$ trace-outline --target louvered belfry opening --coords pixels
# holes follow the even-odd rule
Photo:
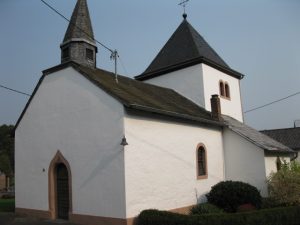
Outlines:
[[[66,167],[63,163],[61,163],[56,166],[56,180],[57,206],[57,215],[58,219],[63,219],[68,220],[69,216],[69,180],[68,171]]]

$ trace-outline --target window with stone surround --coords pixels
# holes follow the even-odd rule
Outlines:
[[[207,154],[205,146],[203,144],[199,144],[197,148],[196,159],[197,157],[197,179],[203,179],[207,178]]]

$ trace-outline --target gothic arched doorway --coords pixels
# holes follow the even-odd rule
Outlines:
[[[52,160],[50,164],[48,173],[49,177],[49,209],[50,215],[52,219],[68,219],[69,215],[72,211],[72,203],[71,172],[70,166],[66,159],[63,156],[59,150],[56,154]]]

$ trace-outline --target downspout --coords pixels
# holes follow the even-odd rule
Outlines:
[[[293,161],[298,157],[298,153],[297,150],[294,154],[294,155],[291,159],[291,161]]]

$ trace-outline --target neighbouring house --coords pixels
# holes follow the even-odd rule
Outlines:
[[[296,160],[300,162],[300,158],[299,154],[300,150],[300,127],[296,127],[296,126],[292,128],[290,128],[272,129],[268,130],[264,130],[260,131],[264,134],[267,135],[273,139],[283,144],[293,150],[297,153]]]
[[[78,0],[61,46],[61,64],[44,71],[42,76],[16,125],[15,136],[15,172],[16,212],[51,219],[66,219],[87,225],[108,225],[133,224],[134,219],[142,210],[152,208],[181,212],[185,211],[198,202],[205,201],[205,195],[214,184],[226,180],[238,180],[250,183],[258,188],[263,195],[267,195],[266,177],[272,170],[276,170],[276,162],[278,155],[289,161],[294,154],[291,149],[244,124],[240,92],[240,81],[244,76],[229,67],[190,24],[185,14],[180,25],[144,73],[133,79],[119,75],[116,80],[115,74],[96,67],[96,59],[97,47],[95,42],[86,0]]]

